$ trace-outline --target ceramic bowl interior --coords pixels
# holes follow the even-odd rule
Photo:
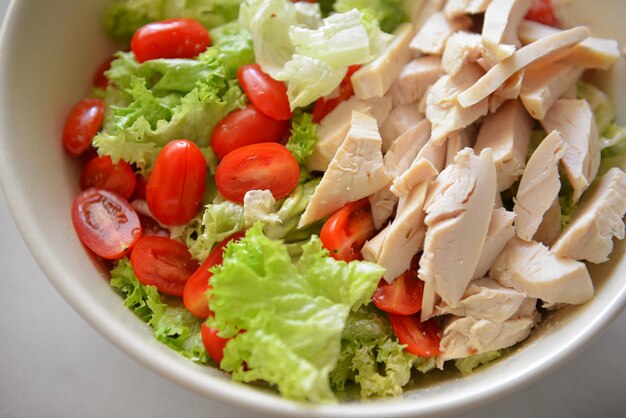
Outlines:
[[[73,104],[88,93],[92,72],[104,58],[115,50],[102,31],[100,24],[107,0],[60,0],[56,1],[22,0],[13,2],[8,10],[0,41],[0,175],[8,203],[21,233],[42,269],[65,299],[93,326],[121,349],[149,368],[197,392],[224,402],[273,416],[356,416],[363,417],[430,416],[454,412],[501,397],[528,384],[562,364],[592,340],[626,305],[626,262],[623,257],[625,245],[617,245],[611,261],[593,268],[596,291],[595,299],[582,306],[570,307],[554,314],[526,341],[492,366],[481,369],[469,376],[451,375],[441,379],[425,379],[401,398],[366,403],[352,402],[316,407],[286,401],[266,390],[231,382],[228,376],[213,368],[199,366],[183,358],[155,340],[146,325],[123,306],[121,298],[110,288],[103,272],[86,253],[74,234],[69,215],[71,202],[78,191],[79,165],[65,155],[60,144],[60,135],[65,114]],[[626,44],[623,21],[626,16],[623,0],[586,1],[580,0],[562,8],[564,22],[588,24],[596,35],[620,39],[622,49]],[[626,125],[626,61],[623,56],[614,70],[596,77],[613,96],[619,108],[618,120]]]

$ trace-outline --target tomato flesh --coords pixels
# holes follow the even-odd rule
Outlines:
[[[194,143],[187,140],[175,140],[166,145],[157,157],[154,168],[148,180],[146,190],[146,201],[151,212],[158,221],[165,225],[183,225],[187,223],[197,214],[201,207],[206,185],[206,161],[201,151]]]
[[[77,103],[70,111],[66,118],[62,136],[63,145],[69,154],[73,156],[78,156],[89,148],[93,138],[100,128],[102,122],[104,111],[104,101],[100,99],[90,98],[86,98]]]
[[[349,99],[354,94],[354,90],[352,85],[351,78],[356,71],[361,68],[361,65],[354,65],[349,67],[346,75],[340,84],[338,94],[336,97],[328,98],[321,97],[315,102],[312,114],[312,118],[313,122],[318,123],[341,103]]]
[[[336,259],[346,261],[363,260],[360,251],[365,242],[372,237],[373,237],[376,231],[373,220],[368,199],[365,198],[358,201],[349,203],[329,217],[324,224],[320,233],[320,238],[324,247],[329,251],[331,256]]]
[[[131,50],[134,54],[137,61],[141,63],[150,60],[162,58],[194,58],[200,53],[206,50],[211,44],[211,40],[208,32],[197,20],[186,18],[175,18],[149,23],[137,30],[134,35],[131,41]]]
[[[137,242],[131,254],[130,260],[137,277],[142,284],[156,286],[160,292],[175,296],[182,296],[185,284],[198,267],[198,263],[192,257],[185,245],[172,239],[158,236],[145,236]]]
[[[283,82],[275,80],[261,70],[260,66],[256,64],[249,64],[239,68],[238,73],[238,79],[245,93],[253,104],[263,113],[272,118],[278,120],[287,120],[291,118],[292,114],[287,94],[287,90],[286,86]]]
[[[211,328],[204,324],[202,324],[201,329],[201,333],[203,344],[207,353],[216,363],[220,364],[224,356],[224,349],[229,340],[218,336],[218,330],[214,328]]]
[[[547,25],[555,27],[559,27],[560,25],[556,12],[551,0],[533,0],[533,2],[530,10],[526,16],[526,19],[538,22]]]
[[[130,204],[120,195],[103,189],[90,188],[83,191],[74,199],[71,211],[73,224],[80,241],[100,257],[107,259],[117,259],[126,256],[142,236],[142,228],[137,214]]]
[[[136,182],[135,175],[129,164],[122,160],[114,164],[109,156],[92,158],[84,167],[80,179],[80,186],[82,190],[92,187],[103,189],[115,192],[126,199],[130,197],[135,187]]]
[[[389,313],[401,315],[410,315],[421,311],[424,285],[424,282],[417,277],[416,271],[409,269],[399,276],[390,284],[382,279],[372,297],[375,306],[381,310]]]
[[[280,199],[288,195],[297,186],[300,176],[300,168],[292,154],[282,145],[275,143],[262,143],[249,145],[236,149],[225,156],[217,167],[215,179],[218,190],[226,199],[238,203],[243,203],[246,192],[253,190],[269,190],[276,200]]]
[[[105,74],[111,67],[111,63],[117,58],[112,56],[104,60],[97,69],[93,76],[92,81],[93,86],[97,88],[106,89],[109,83],[109,81]]]
[[[421,323],[419,315],[398,315],[389,313],[388,317],[399,343],[403,345],[407,345],[406,350],[408,352],[421,357],[431,357],[440,354],[440,349],[439,349],[441,337],[439,326],[437,322],[434,318]]]

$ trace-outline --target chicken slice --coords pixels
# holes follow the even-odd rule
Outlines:
[[[459,73],[464,65],[470,62],[476,62],[482,55],[483,50],[482,39],[480,35],[464,31],[460,31],[451,35],[447,40],[441,61],[443,67],[446,73],[453,76]]]
[[[503,60],[512,55],[521,44],[517,34],[518,29],[524,18],[532,6],[533,0],[494,0],[488,6],[485,13],[482,34],[482,40],[485,47],[485,58],[493,65]]]
[[[427,160],[439,172],[444,169],[447,153],[447,144],[435,145],[429,140],[421,149],[409,168],[401,174],[395,178],[390,189],[391,193],[398,197],[403,197],[417,184],[423,180],[415,173],[420,171],[419,165],[423,160]]]
[[[572,88],[583,73],[583,69],[569,65],[557,63],[548,63],[543,65],[537,64],[529,66],[526,70],[520,97],[524,105],[532,117],[538,120],[542,120],[555,102]]]
[[[565,152],[562,162],[568,178],[574,190],[572,202],[576,203],[595,178],[599,169],[601,154],[601,148],[599,136],[594,114],[587,100],[577,100],[561,99],[554,104],[541,123],[547,131],[558,130],[566,145]]]
[[[389,183],[391,177],[384,166],[381,150],[382,141],[379,134],[376,121],[373,117],[357,112],[353,112],[351,127],[345,139],[333,158],[322,178],[312,195],[298,225],[302,227],[331,214],[342,207],[347,203],[366,197],[377,191]]]
[[[457,153],[466,148],[472,148],[476,140],[476,128],[471,125],[461,130],[450,134],[446,142],[446,159],[445,166],[447,166],[454,163]]]
[[[506,101],[516,99],[519,97],[522,87],[525,74],[525,70],[521,70],[513,75],[489,97],[489,113],[495,113]]]
[[[496,208],[493,210],[486,239],[478,262],[473,274],[472,279],[479,279],[486,275],[493,263],[502,252],[506,245],[515,235],[515,230],[513,224],[515,218],[515,214],[503,208]]]
[[[513,288],[531,297],[537,298],[548,304],[562,303],[573,304],[581,304],[591,299],[594,293],[593,283],[584,263],[568,258],[560,257],[552,253],[542,243],[523,241],[515,236],[507,245],[490,270],[490,276],[504,286]]]
[[[380,129],[380,133],[383,141],[382,149],[385,154],[397,138],[419,122],[425,118],[419,111],[417,103],[407,103],[409,104],[400,105],[393,107],[389,114],[382,124]]]
[[[411,59],[413,54],[409,47],[409,43],[415,33],[413,25],[408,22],[399,26],[394,33],[394,37],[389,45],[383,53],[371,62],[365,65],[352,75],[351,80],[355,96],[361,99],[367,99],[384,96],[398,76],[406,63]]]
[[[411,14],[411,20],[415,28],[421,28],[428,20],[432,15],[442,10],[447,0],[424,0],[419,2],[414,2],[418,5],[413,9],[414,13]]]
[[[442,54],[448,37],[459,30],[466,30],[470,28],[472,20],[466,16],[461,16],[451,20],[447,19],[443,12],[435,12],[426,21],[410,43],[410,48],[420,53],[438,55]]]
[[[540,242],[547,246],[552,246],[561,233],[561,218],[562,214],[559,199],[557,197],[544,215],[542,221],[533,237],[534,241]]]
[[[558,131],[552,131],[540,144],[531,156],[519,184],[515,202],[514,211],[516,215],[515,224],[516,233],[523,240],[530,241],[537,231],[544,215],[551,206],[561,187],[558,169],[559,162],[565,153],[565,147]]]
[[[572,220],[552,247],[552,251],[557,255],[564,257],[570,257],[577,260],[585,259],[593,263],[601,263],[608,260],[608,256],[613,250],[613,236],[623,240],[625,233],[623,218],[626,211],[626,174],[618,168],[613,168],[595,182],[582,199],[580,208],[576,211]]]
[[[448,0],[444,8],[444,13],[448,19],[453,19],[460,16],[467,14],[473,15],[478,14],[485,12],[492,0]]]
[[[589,29],[585,27],[576,27],[571,29],[559,32],[536,41],[519,49],[510,56],[493,67],[479,80],[469,88],[458,95],[458,101],[464,107],[470,107],[480,102],[495,91],[511,76],[539,59],[545,58],[560,51],[579,43],[589,36]]]
[[[511,187],[513,183],[519,179],[524,171],[527,152],[532,130],[533,122],[521,103],[517,99],[506,102],[496,113],[489,114],[483,121],[475,147],[476,153],[488,148],[492,149],[496,165],[498,185],[498,191],[503,191]]]
[[[443,68],[440,56],[424,56],[413,60],[406,64],[389,90],[394,105],[410,103],[418,101],[423,97],[429,87],[436,82],[443,73]]]

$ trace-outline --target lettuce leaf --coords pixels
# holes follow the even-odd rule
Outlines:
[[[609,96],[597,87],[591,84],[580,81],[577,84],[577,94],[578,98],[587,100],[591,107],[595,116],[598,130],[601,135],[615,118],[615,107]]]
[[[336,12],[342,13],[354,9],[361,11],[366,18],[378,21],[382,30],[388,33],[392,33],[400,24],[410,20],[406,10],[403,7],[404,1],[400,0],[337,0],[333,7]]]
[[[455,367],[464,374],[470,373],[476,368],[480,366],[488,363],[500,357],[503,354],[499,351],[493,351],[474,355],[464,358],[455,360]]]
[[[316,126],[312,119],[312,115],[309,113],[299,112],[293,115],[292,121],[291,134],[287,143],[286,147],[295,157],[299,164],[304,164],[308,158],[314,151],[318,138],[316,134]]]
[[[211,307],[216,316],[207,319],[207,324],[218,329],[221,336],[232,338],[225,348],[221,368],[232,373],[233,379],[246,382],[263,380],[277,386],[281,393],[287,398],[317,402],[334,402],[335,397],[330,387],[329,374],[337,362],[341,347],[341,336],[349,312],[369,302],[384,269],[376,264],[365,262],[342,262],[332,259],[315,236],[303,247],[303,254],[297,262],[293,262],[284,244],[264,236],[261,224],[257,224],[247,231],[246,237],[226,247],[223,265],[213,269],[212,286],[208,293]]]

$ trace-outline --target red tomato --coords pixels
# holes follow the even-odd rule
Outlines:
[[[134,172],[130,166],[121,159],[117,164],[113,164],[109,156],[92,158],[84,167],[80,179],[80,186],[82,190],[92,187],[103,189],[115,192],[127,199],[129,198],[135,188],[136,181]]]
[[[381,310],[392,314],[407,315],[415,314],[421,310],[424,284],[422,280],[418,279],[417,274],[414,270],[407,270],[390,284],[382,279],[372,297],[374,304]]]
[[[418,315],[398,315],[389,313],[388,317],[399,343],[403,345],[407,345],[406,349],[408,352],[421,357],[431,357],[440,354],[439,346],[441,338],[439,326],[435,319],[431,319],[425,322],[421,322]]]
[[[239,68],[238,73],[238,79],[245,93],[254,105],[263,113],[272,118],[279,120],[287,120],[291,118],[292,114],[287,94],[286,86],[283,82],[275,80],[261,70],[260,66],[256,64],[249,64]]]
[[[146,200],[146,196],[147,180],[144,176],[140,174],[136,174],[135,177],[135,188],[132,194],[133,198],[133,199],[137,199]]]
[[[73,224],[80,241],[102,258],[109,259],[116,259],[124,257],[133,247],[142,235],[142,228],[137,214],[130,204],[121,196],[113,192],[95,188],[91,188],[81,192],[74,200],[71,211]]]
[[[100,99],[90,98],[86,98],[77,103],[70,111],[66,118],[62,137],[65,148],[72,156],[77,156],[87,150],[91,144],[93,138],[98,131],[101,125],[104,112],[104,101]]]
[[[179,242],[168,238],[157,236],[144,236],[137,243],[131,254],[130,260],[137,277],[142,284],[156,286],[159,291],[166,294],[177,296],[182,296],[185,284],[198,267],[197,261],[193,259],[186,246]]]
[[[259,111],[253,104],[249,104],[245,108],[236,110],[232,112],[219,122],[212,132],[211,141],[211,146],[219,158],[222,159],[230,152],[243,146],[257,143],[270,142],[279,142],[288,129],[290,125],[288,121],[280,121],[272,118]]]
[[[112,62],[117,58],[112,56],[104,60],[97,69],[93,76],[92,81],[93,86],[97,88],[106,89],[109,83],[109,79],[105,76],[105,72],[109,70]]]
[[[351,78],[354,73],[361,68],[361,65],[353,65],[348,68],[348,72],[340,84],[339,88],[339,92],[336,97],[328,98],[321,97],[315,102],[312,114],[312,118],[313,122],[318,123],[329,113],[337,107],[340,103],[349,99],[354,93]]]
[[[163,228],[156,220],[149,216],[139,213],[138,214],[143,232],[143,236],[157,236],[169,238],[170,234],[169,230]]]
[[[148,180],[146,191],[146,201],[151,212],[158,221],[165,225],[183,225],[189,222],[197,213],[201,207],[205,189],[206,173],[206,160],[198,147],[193,143],[187,140],[182,139],[169,142],[157,156],[154,168]]]
[[[368,199],[365,198],[358,201],[349,203],[329,217],[322,227],[320,234],[320,238],[324,247],[329,251],[331,256],[338,260],[348,261],[361,260],[362,258],[360,251],[365,242],[375,234],[375,229]]]
[[[134,54],[137,61],[141,63],[149,60],[163,58],[193,58],[208,48],[211,43],[210,37],[208,32],[200,23],[193,19],[185,18],[180,18],[176,19],[169,19],[150,23],[138,29],[135,33],[131,41],[131,50]]]
[[[244,195],[251,190],[270,190],[276,201],[286,196],[297,186],[300,175],[299,165],[291,153],[282,145],[275,143],[261,143],[244,146],[233,151],[224,157],[218,166],[215,175],[215,179],[218,190],[225,198],[236,203],[243,203]]]
[[[223,240],[214,247],[207,258],[190,278],[185,286],[183,294],[183,301],[186,308],[194,315],[201,318],[206,318],[212,314],[209,307],[206,292],[210,286],[209,281],[212,274],[209,269],[223,262],[223,253],[226,246],[230,241],[239,239],[246,235],[243,231],[232,235]]]
[[[526,19],[532,20],[540,23],[555,27],[559,27],[560,25],[557,15],[551,0],[533,0],[532,6],[530,10],[526,16]]]
[[[219,364],[222,360],[224,356],[223,352],[225,347],[229,340],[218,336],[218,330],[214,328],[211,328],[202,323],[201,330],[201,334],[204,347],[206,351],[209,355],[215,362]]]

